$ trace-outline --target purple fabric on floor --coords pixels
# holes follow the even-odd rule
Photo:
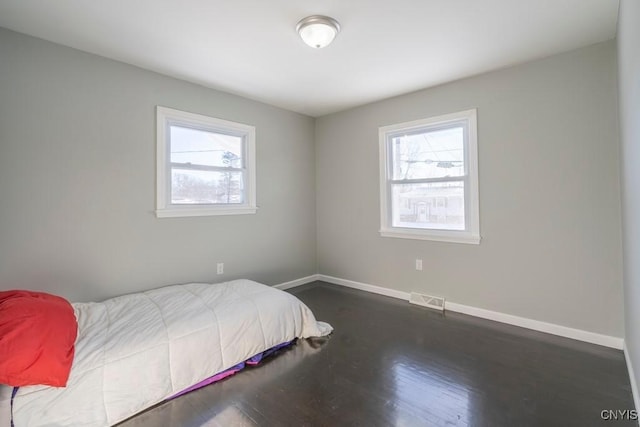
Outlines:
[[[185,394],[213,383],[235,374],[244,368],[245,364],[248,365],[254,366],[258,364],[264,359],[280,349],[288,346],[297,340],[294,340],[277,345],[253,356],[245,361],[214,375],[175,394],[166,399],[167,401],[176,398]]]
[[[236,373],[241,370],[245,367],[245,361],[238,364],[204,380],[166,399],[166,400],[170,400],[205,386],[223,379]]]
[[[256,365],[260,363],[263,359],[271,355],[278,350],[285,347],[289,346],[293,341],[289,341],[275,346],[267,350],[252,357],[245,362],[249,365]]]

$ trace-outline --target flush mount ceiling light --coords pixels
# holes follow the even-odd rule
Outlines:
[[[322,48],[328,46],[334,39],[340,30],[340,24],[334,19],[329,17],[318,15],[313,15],[305,18],[298,22],[296,29],[303,41],[308,45],[314,48]]]

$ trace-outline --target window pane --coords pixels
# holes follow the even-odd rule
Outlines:
[[[225,172],[217,171],[203,171],[172,168],[171,175],[171,204],[239,204],[243,203],[243,176],[242,172],[236,171]]]
[[[448,182],[413,184],[392,184],[392,226],[424,229],[465,230],[464,205],[464,182],[460,181]]]
[[[170,128],[170,153],[171,163],[178,163],[208,166],[242,168],[243,142],[242,137],[171,125]]]
[[[394,180],[451,177],[457,177],[464,176],[464,130],[462,126],[430,131],[426,130],[410,134],[391,137],[392,167]]]

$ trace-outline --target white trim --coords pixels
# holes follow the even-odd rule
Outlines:
[[[255,214],[257,209],[256,200],[256,130],[254,126],[206,116],[165,107],[156,106],[156,156],[157,160],[156,171],[156,214],[157,218],[247,214]],[[177,124],[214,133],[232,134],[243,138],[244,150],[244,162],[242,170],[244,178],[243,185],[244,202],[236,205],[230,204],[211,205],[207,204],[179,205],[171,203],[170,191],[171,187],[169,157],[170,144],[167,131],[170,124]]]
[[[622,338],[581,330],[541,321],[498,312],[470,306],[454,303],[447,301],[445,304],[446,309],[452,311],[499,322],[547,333],[617,349],[622,349],[624,341]]]
[[[317,274],[312,275],[301,278],[287,282],[278,284],[272,287],[282,290],[293,288],[299,286],[319,280],[319,275]]]
[[[478,142],[477,131],[477,109],[470,109],[464,111],[408,122],[379,127],[379,163],[380,185],[380,217],[381,221],[380,236],[386,237],[470,244],[480,244],[479,212]],[[391,212],[392,204],[389,186],[391,181],[391,164],[389,148],[389,137],[401,131],[411,131],[438,125],[448,125],[456,122],[465,123],[466,133],[464,142],[465,176],[450,179],[463,181],[465,186],[464,197],[466,230],[449,230],[423,229],[392,226]],[[441,181],[438,179],[430,179],[429,181]]]
[[[206,216],[223,215],[255,214],[258,208],[244,206],[234,207],[227,205],[222,206],[210,206],[212,207],[196,206],[192,207],[188,206],[176,208],[171,208],[159,209],[155,211],[157,218],[180,217]]]
[[[451,302],[446,300],[445,305],[446,310],[463,313],[469,315],[551,334],[613,348],[618,349],[623,349],[624,341],[622,338],[581,330],[531,319]],[[343,279],[320,274],[317,280],[325,281],[334,284],[391,297],[408,301],[410,296],[408,292],[399,291],[379,286]]]
[[[389,288],[348,280],[320,274],[318,280],[327,282],[338,285],[373,293],[391,297],[408,301],[411,293],[395,290]]]
[[[465,233],[456,236],[455,231],[448,231],[441,234],[436,233],[437,230],[429,230],[429,232],[423,233],[422,230],[412,229],[406,232],[400,231],[404,229],[389,228],[389,229],[380,230],[380,235],[383,237],[389,237],[409,239],[420,240],[429,240],[434,241],[455,243],[474,244],[479,244],[481,239],[479,235]]]
[[[640,396],[632,363],[630,355],[628,353],[628,349],[625,341],[623,348],[623,350],[628,370],[628,373],[630,378],[630,382],[632,390],[632,394],[634,401],[636,411],[640,411]],[[640,426],[640,420],[639,423]]]
[[[473,109],[465,113],[469,113],[468,136],[468,142],[467,146],[468,152],[468,181],[469,185],[468,200],[470,206],[469,211],[470,215],[469,222],[470,233],[473,238],[477,237],[479,244],[480,236],[479,213],[479,176],[478,167],[479,163],[478,146],[477,121],[477,110]]]

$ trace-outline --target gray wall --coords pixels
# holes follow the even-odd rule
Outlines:
[[[640,49],[640,2],[636,0],[621,0],[619,12],[618,33],[618,71],[621,155],[623,239],[624,268],[625,322],[625,343],[636,375],[635,382],[640,385],[640,225],[637,221],[640,217]]]
[[[314,122],[312,118],[212,90],[9,31],[0,28],[0,289],[23,288],[50,291],[75,300],[97,299],[168,284],[196,281],[211,282],[246,276],[272,285],[316,273]],[[253,215],[160,219],[155,218],[155,109],[156,104],[254,125],[257,129],[258,214]],[[225,262],[225,275],[216,275],[215,262]]]
[[[404,291],[416,291],[443,296],[454,302],[618,337],[623,336],[619,171],[615,42],[609,42],[327,116],[316,121],[318,249],[319,271],[324,274]],[[470,245],[379,237],[378,127],[473,108],[478,108],[481,245]],[[424,271],[418,272],[413,268],[416,257],[424,260]]]
[[[272,285],[318,272],[400,290],[438,294],[456,302],[620,337],[623,333],[615,45],[610,42],[320,118],[314,119],[1,29],[0,31],[0,289],[27,288],[51,291],[75,300],[93,300],[168,284],[195,281],[211,282],[246,276]],[[482,244],[478,246],[379,237],[378,154],[377,130],[380,126],[472,108],[478,107]],[[259,214],[239,216],[155,219],[155,105],[163,105],[257,126]],[[225,275],[215,275],[215,262],[225,262]],[[414,259],[424,259],[424,272],[414,271]]]

